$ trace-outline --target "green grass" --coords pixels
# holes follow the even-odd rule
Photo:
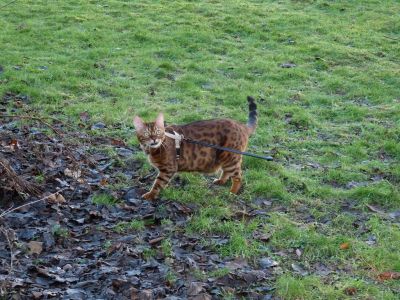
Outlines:
[[[69,230],[67,228],[60,226],[62,225],[56,224],[51,229],[52,234],[57,237],[67,238],[69,235]]]
[[[111,206],[116,204],[117,203],[117,199],[115,199],[112,195],[104,193],[100,193],[92,196],[92,203],[95,204],[100,205],[104,205]]]
[[[145,222],[142,220],[135,220],[135,219],[129,222],[123,222],[123,221],[116,224],[116,225],[114,228],[115,231],[119,233],[122,233],[130,231],[135,231],[139,232],[145,229]]]
[[[221,255],[254,258],[267,248],[270,254],[286,252],[286,256],[278,257],[283,273],[277,273],[276,294],[286,299],[346,299],[345,287],[357,287],[356,299],[393,299],[400,288],[398,282],[377,282],[376,273],[382,271],[400,271],[400,231],[397,222],[368,210],[367,205],[374,205],[386,213],[400,209],[400,116],[399,21],[396,12],[400,10],[400,3],[394,0],[334,1],[323,0],[305,1],[106,1],[34,1],[20,0],[1,9],[0,31],[1,56],[0,95],[10,92],[29,96],[31,106],[42,112],[56,115],[63,120],[78,124],[80,112],[88,111],[93,121],[103,121],[109,126],[106,132],[123,139],[132,146],[137,146],[133,131],[132,118],[136,113],[151,121],[162,110],[169,124],[218,117],[229,117],[242,121],[247,119],[246,95],[259,97],[259,127],[250,141],[250,151],[260,153],[270,149],[276,158],[276,162],[265,162],[245,157],[244,162],[244,191],[238,196],[228,195],[228,187],[211,187],[212,179],[208,176],[188,174],[181,175],[182,185],[173,184],[162,193],[162,197],[186,203],[197,203],[199,207],[187,229],[188,233],[226,236],[228,243],[214,247]],[[240,199],[252,204],[257,197],[272,201],[274,207],[284,207],[265,219],[248,220],[235,218],[236,202]],[[296,248],[302,250],[301,264],[309,268],[309,275],[300,277],[293,272],[290,264],[299,262],[291,255]],[[323,278],[313,271],[318,262],[344,271]],[[251,237],[260,228],[273,236],[268,243],[255,242]],[[144,165],[140,175],[146,176],[152,171],[144,155],[135,157]],[[111,204],[109,197],[94,196],[94,203]],[[281,63],[294,62],[295,68],[280,68]],[[365,244],[370,235],[376,237],[376,245]],[[348,251],[338,248],[343,241],[350,244]],[[154,254],[147,250],[144,256],[149,257]],[[111,128],[118,123],[118,129]]]

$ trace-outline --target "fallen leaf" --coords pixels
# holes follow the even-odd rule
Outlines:
[[[117,139],[112,138],[111,140],[111,144],[115,146],[124,147],[126,147],[126,143],[124,141]]]
[[[211,295],[210,295],[206,293],[202,293],[204,294],[200,294],[194,297],[190,298],[192,300],[210,300],[212,299]]]
[[[289,63],[284,63],[279,66],[282,68],[293,68],[297,66],[297,65],[291,62],[287,62]]]
[[[389,280],[400,279],[400,272],[387,271],[387,272],[380,273],[378,276],[378,280],[382,281]]]
[[[39,255],[43,250],[43,243],[41,242],[34,241],[30,241],[28,244],[29,249],[30,249],[29,253],[31,254],[35,254]]]
[[[56,194],[52,194],[47,198],[48,200],[48,202],[53,203],[61,204],[62,203],[66,203],[66,201],[64,197],[59,193],[54,193]]]
[[[138,300],[138,290],[136,288],[132,287],[131,287],[129,291],[130,293],[130,300]]]
[[[347,287],[344,291],[345,294],[351,296],[355,295],[357,293],[357,289],[354,287]]]
[[[248,283],[248,284],[252,284],[259,281],[264,279],[265,278],[265,274],[263,271],[259,270],[249,270],[251,271],[241,272],[240,272],[237,276]]]
[[[86,122],[90,120],[90,116],[88,112],[85,111],[85,112],[80,113],[80,119],[82,122]]]
[[[295,251],[296,255],[300,258],[302,254],[302,251],[300,249],[296,249]]]
[[[368,204],[366,206],[373,212],[380,214],[385,214],[383,211],[372,205]]]
[[[32,293],[33,299],[41,299],[43,297],[43,293],[38,291],[33,291]]]
[[[153,245],[163,240],[165,237],[161,236],[156,238],[155,238],[149,241],[149,244],[152,245]]]
[[[342,243],[340,246],[340,248],[341,250],[345,250],[349,249],[350,245],[348,242],[344,242],[346,243]]]
[[[96,123],[91,126],[91,130],[97,130],[106,128],[106,125],[103,123],[100,122]]]
[[[64,171],[64,175],[68,176],[69,177],[73,177],[71,178],[78,179],[80,176],[81,178],[81,171],[80,169],[74,170],[72,170],[68,168],[67,167]]]
[[[227,262],[225,265],[226,268],[232,271],[234,271],[238,269],[242,269],[249,266],[248,265],[247,260],[243,258],[238,258],[232,261]]]
[[[20,143],[19,145],[18,140],[14,139],[10,142],[10,148],[14,151],[20,148]]]
[[[392,212],[388,214],[390,218],[395,219],[400,218],[400,210],[398,210],[393,212]]]
[[[153,294],[152,290],[142,290],[138,295],[138,300],[153,300]],[[132,298],[132,293],[131,296]]]
[[[308,275],[308,273],[303,267],[298,264],[292,264],[291,266],[293,270],[300,274],[300,275],[304,276]]]
[[[189,286],[187,294],[189,295],[187,296],[196,296],[203,292],[204,290],[204,286],[205,284],[201,282],[191,282]]]
[[[253,234],[253,238],[259,240],[263,242],[268,242],[272,236],[272,234],[268,234],[256,231]]]
[[[269,258],[264,257],[259,260],[259,266],[264,269],[270,268],[273,267],[278,266],[278,262],[275,261]]]

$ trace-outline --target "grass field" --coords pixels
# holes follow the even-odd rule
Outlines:
[[[244,191],[238,196],[228,195],[228,187],[210,188],[212,177],[196,174],[181,174],[184,186],[173,185],[163,192],[162,198],[198,203],[199,207],[186,231],[198,234],[225,234],[230,242],[216,249],[220,255],[242,256],[255,261],[260,255],[271,257],[279,263],[274,276],[275,296],[285,299],[397,299],[400,292],[399,280],[379,280],[379,274],[387,271],[400,272],[400,233],[398,212],[400,208],[400,38],[399,2],[395,0],[333,1],[328,0],[236,1],[39,1],[18,0],[0,9],[0,95],[10,92],[26,96],[31,106],[42,113],[57,116],[73,125],[79,123],[79,114],[87,110],[93,120],[106,123],[109,129],[103,133],[122,138],[132,145],[137,145],[131,120],[136,113],[149,120],[162,110],[169,124],[218,117],[228,117],[243,121],[247,119],[246,95],[252,95],[259,99],[259,127],[250,142],[249,150],[260,154],[267,152],[275,157],[274,163],[244,158]],[[265,204],[269,212],[267,217],[235,219],[240,201]],[[252,238],[256,230],[270,236],[269,241],[259,242]],[[143,154],[137,154],[137,160],[144,160]],[[151,170],[148,166],[143,172],[149,174]]]

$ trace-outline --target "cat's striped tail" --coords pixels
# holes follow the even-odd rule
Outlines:
[[[257,113],[257,106],[253,97],[249,96],[248,95],[247,99],[249,106],[249,116],[247,124],[247,126],[249,130],[249,134],[255,133],[254,132],[257,126],[257,120],[258,122]]]

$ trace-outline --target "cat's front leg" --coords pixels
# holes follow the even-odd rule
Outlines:
[[[174,171],[164,170],[160,170],[158,175],[150,191],[141,196],[145,199],[148,200],[153,200],[157,198],[160,192],[169,182],[175,173]]]

